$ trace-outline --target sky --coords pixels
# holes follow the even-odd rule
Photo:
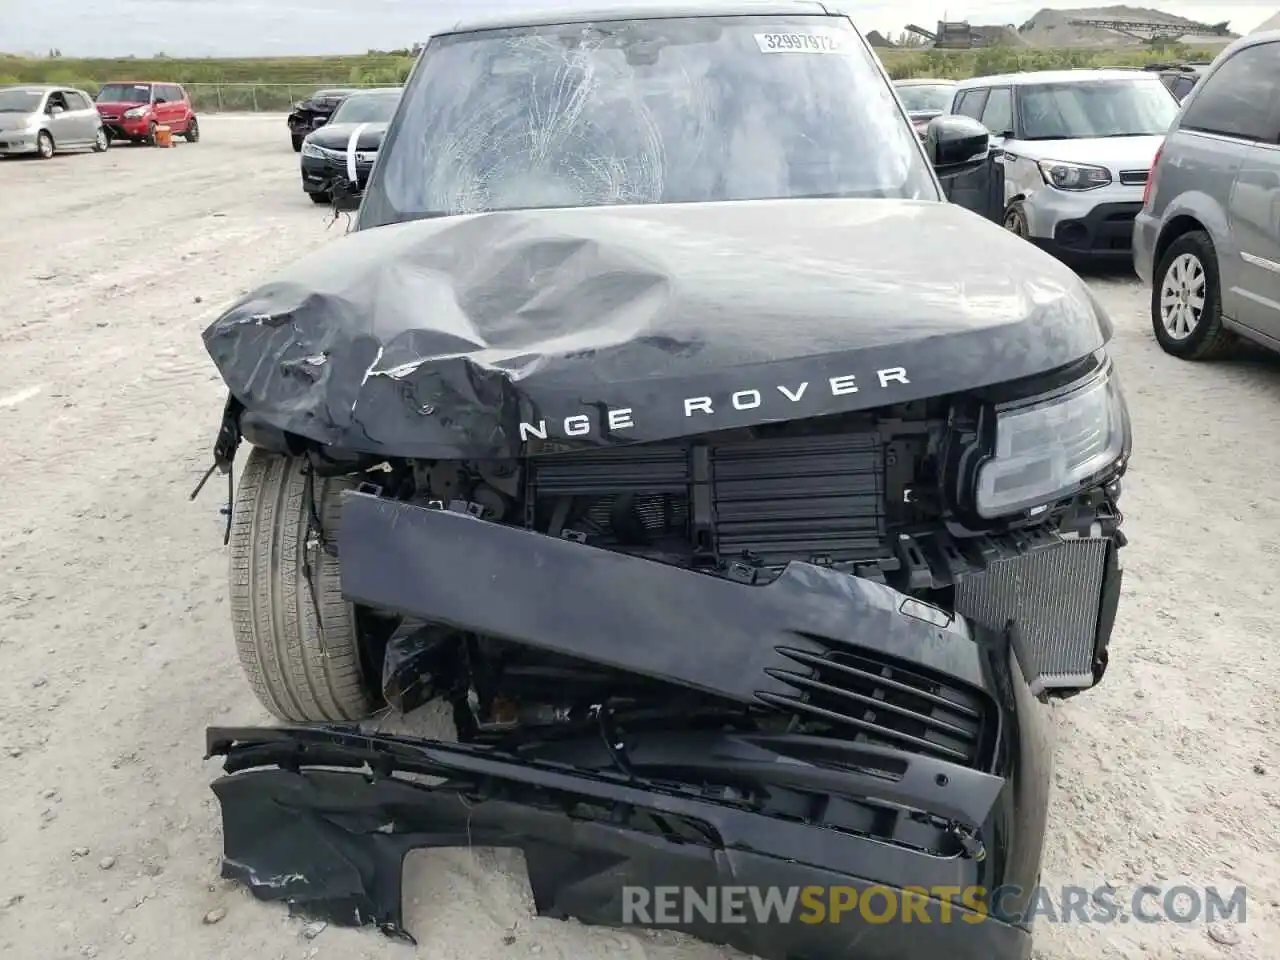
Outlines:
[[[321,0],[39,0],[0,0],[0,51],[42,54],[55,47],[65,56],[149,56],[161,52],[171,56],[271,56],[342,53],[405,47],[473,11],[496,12],[530,6],[601,6],[588,0]],[[874,29],[895,37],[909,21],[930,28],[940,19],[967,20],[975,24],[1020,24],[1045,7],[1070,9],[1091,5],[1090,0],[904,0],[893,2],[841,1],[864,33]],[[1236,32],[1246,33],[1280,10],[1280,0],[1239,0],[1155,3],[1149,5],[1167,12],[1210,23],[1228,20]],[[1143,0],[1129,0],[1130,6],[1147,5]]]

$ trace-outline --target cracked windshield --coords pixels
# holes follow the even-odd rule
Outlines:
[[[376,187],[370,213],[392,219],[517,208],[811,197],[937,197],[930,173],[887,88],[853,30],[832,28],[830,18],[775,17],[625,21],[488,32],[437,39],[410,94],[404,119],[387,151],[385,176]]]

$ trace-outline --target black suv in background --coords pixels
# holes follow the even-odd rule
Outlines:
[[[310,97],[295,104],[287,119],[292,145],[295,152],[301,151],[303,141],[308,134],[326,123],[332,114],[347,96],[354,92],[358,92],[358,88],[333,88],[320,90]]]
[[[938,116],[919,138],[876,55],[849,19],[804,0],[688,0],[682,5],[523,13],[434,35],[418,59],[377,156],[352,230],[250,291],[205,330],[204,343],[229,390],[214,456],[229,478],[237,445],[251,444],[230,515],[230,619],[242,666],[262,705],[290,726],[209,730],[208,753],[227,757],[215,789],[223,808],[224,875],[324,919],[402,934],[401,864],[408,849],[468,843],[521,849],[540,914],[679,929],[772,960],[1027,960],[1052,778],[1051,699],[1085,692],[1103,679],[1121,579],[1120,484],[1131,452],[1129,414],[1107,349],[1113,327],[1083,279],[1037,247],[946,198],[940,181],[987,164],[991,133],[972,117]],[[770,899],[811,885],[874,905],[827,923],[782,922],[726,904],[727,884]],[[451,708],[458,744],[365,730],[358,723],[390,705],[404,713],[434,698]],[[630,893],[674,884],[729,911],[627,909]]]
[[[1159,73],[1161,81],[1179,102],[1185,99],[1211,64],[1207,61],[1149,65],[1143,69]]]

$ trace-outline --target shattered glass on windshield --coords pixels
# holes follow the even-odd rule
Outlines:
[[[812,197],[937,197],[927,165],[875,64],[852,30],[832,29],[829,18],[770,18],[767,27],[754,18],[624,21],[462,34],[434,40],[416,78],[370,205],[373,222],[504,209]],[[764,29],[815,42],[771,50],[756,37]]]

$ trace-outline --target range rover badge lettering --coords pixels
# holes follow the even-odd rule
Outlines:
[[[598,432],[612,433],[634,427],[633,411],[630,407],[605,410],[602,424],[599,415],[576,414],[557,421],[540,420],[536,423],[520,422],[518,428],[521,442],[537,439],[546,440],[551,433],[565,437],[582,437]],[[777,384],[771,388],[745,388],[734,391],[729,398],[729,408],[738,411],[761,409],[774,403],[799,403],[812,385],[807,381],[791,384]],[[825,389],[831,397],[849,396],[860,392],[861,383],[855,375],[829,377],[820,389]],[[717,416],[715,406],[710,396],[684,397],[680,406],[686,419],[697,415]],[[873,389],[884,389],[893,384],[910,384],[904,367],[890,367],[874,371]]]

